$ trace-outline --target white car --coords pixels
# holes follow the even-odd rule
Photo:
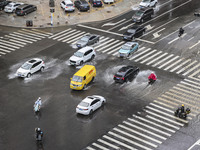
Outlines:
[[[45,65],[43,60],[39,58],[34,58],[26,62],[17,70],[16,75],[19,77],[28,77],[28,78],[34,73],[38,71],[44,71]]]
[[[89,60],[91,60],[95,58],[96,54],[95,50],[94,49],[94,48],[88,46],[86,47],[85,47],[79,50],[75,53],[74,54],[74,55],[70,57],[69,61],[71,65],[81,65],[85,62]]]
[[[105,4],[106,2],[106,4],[109,3],[114,3],[116,1],[114,0],[103,0]]]
[[[142,0],[142,2],[138,5],[141,7],[155,7],[158,1],[156,0]]]
[[[72,1],[70,0],[64,0],[66,1],[62,1],[60,4],[61,7],[64,11],[65,9],[65,13],[66,12],[72,11],[70,12],[75,11],[75,7]]]
[[[80,102],[76,108],[76,113],[86,115],[92,114],[93,112],[94,111],[98,109],[100,107],[104,105],[105,102],[106,104],[106,99],[104,97],[96,95],[92,95],[94,96],[89,96],[84,99]]]
[[[4,11],[10,13],[15,12],[16,8],[21,5],[25,3],[12,2],[10,3],[6,6],[5,5]]]

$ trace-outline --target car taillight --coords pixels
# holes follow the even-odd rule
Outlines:
[[[116,76],[114,74],[114,78],[116,78]]]
[[[23,11],[20,12],[23,13]]]
[[[66,8],[68,8],[67,5]]]
[[[124,77],[121,79],[124,80]]]
[[[93,4],[96,5],[96,3]]]
[[[74,5],[73,7],[75,7]]]

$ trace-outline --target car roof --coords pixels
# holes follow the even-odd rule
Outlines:
[[[64,0],[65,3],[74,3],[70,0]]]
[[[36,63],[37,62],[42,61],[42,59],[38,58],[32,58],[34,59],[29,59],[31,60],[27,61],[27,63],[32,64]]]
[[[84,47],[77,51],[80,52],[85,53],[87,51],[91,49],[93,50],[93,47],[87,46],[85,47]]]
[[[130,69],[136,69],[138,67],[134,66],[124,66],[118,70],[118,73],[124,73],[128,71]]]
[[[83,100],[81,101],[85,102],[90,103],[95,99],[97,99],[93,96],[88,96]]]
[[[132,46],[134,44],[139,44],[136,42],[128,42],[123,45]]]
[[[84,4],[88,4],[86,0],[79,0]]]
[[[149,7],[143,7],[137,10],[140,11],[144,11],[142,12],[149,10],[153,10],[153,8]]]

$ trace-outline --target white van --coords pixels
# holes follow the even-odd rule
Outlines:
[[[75,11],[75,7],[72,1],[70,0],[64,0],[66,1],[62,1],[60,4],[62,9],[63,8],[64,11],[67,12],[71,11]]]

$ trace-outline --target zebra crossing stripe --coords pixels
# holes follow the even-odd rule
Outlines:
[[[200,91],[195,89],[190,88],[180,84],[177,84],[177,86],[182,87],[189,90],[199,93]]]
[[[109,54],[120,49],[120,47],[117,48],[119,49],[115,49],[109,52],[108,54]],[[117,52],[116,51],[115,53],[111,55],[115,56],[119,53]],[[146,47],[143,47],[139,49],[136,51],[140,51]],[[133,55],[135,53],[134,51]]]
[[[98,139],[97,141],[109,146],[110,147],[114,148],[115,149],[120,150],[120,148],[112,144],[105,141],[101,139]]]
[[[15,51],[15,49],[6,47],[1,45],[0,46],[2,48],[3,48],[13,51]]]
[[[172,109],[174,109],[174,107],[165,103],[159,102],[161,101],[154,100],[154,102],[164,106],[168,107]]]
[[[132,138],[144,143],[149,145],[155,148],[158,146],[142,139],[128,133],[117,128],[114,128],[113,130],[125,135]],[[148,149],[146,150],[150,149],[138,143],[134,142],[134,146],[135,145],[144,149]]]
[[[87,149],[90,150],[97,150],[88,146]]]
[[[10,53],[12,51],[5,50],[0,48],[0,50],[5,52]]]
[[[175,103],[165,99],[161,97],[158,97],[158,99],[163,101],[167,103],[169,103],[173,105],[178,105],[178,103]]]
[[[83,36],[81,35],[85,34],[85,32],[81,32],[81,33],[74,35],[74,36],[67,39],[66,39],[68,44],[69,43],[70,43],[74,41],[73,38],[78,37],[77,39],[79,39],[79,36]],[[70,41],[68,41],[69,39]],[[71,40],[71,39],[72,39],[73,40]]]
[[[157,51],[158,50],[154,50],[141,57],[133,61],[137,62],[148,56]]]
[[[155,57],[161,53],[162,53],[162,51],[158,51],[160,52],[156,53],[150,57],[149,57],[141,62],[139,63],[144,63],[149,60],[153,58],[154,57]]]
[[[68,35],[66,36],[64,36],[64,40],[61,42],[65,42],[69,40],[68,38],[70,38],[70,39],[74,37],[75,34],[75,38],[78,33],[83,33],[80,31],[76,31],[74,32],[69,34],[69,32],[65,33]],[[61,39],[60,37],[61,41],[63,38],[63,35],[62,35],[59,36],[62,37]],[[57,38],[52,38],[55,39]],[[58,38],[58,40],[59,40],[59,39]]]
[[[160,135],[154,133],[150,131],[135,125],[130,123],[126,121],[123,121],[123,123],[130,126],[140,130],[143,132],[145,132],[152,135],[164,140],[168,139]]]
[[[131,150],[138,150],[126,144],[112,138],[106,135],[103,136],[103,137],[111,141],[121,145]]]
[[[103,150],[110,150],[96,143],[93,143],[91,144]]]
[[[166,130],[174,133],[175,131],[160,125],[147,119],[134,115],[131,115],[134,117],[138,119],[148,123],[156,126]]]
[[[150,105],[154,106],[163,110],[167,111],[171,113],[173,113],[175,112],[171,110],[158,105],[154,104],[155,103],[150,103]]]
[[[200,66],[200,62],[199,64],[190,69],[182,75],[184,75],[184,76],[191,72]]]
[[[180,83],[188,85],[197,89],[200,89],[200,87],[186,82],[182,81]]]
[[[7,53],[1,52],[0,53],[0,54],[5,55]]]
[[[197,81],[200,82],[200,79],[197,79],[200,78],[200,76],[198,76],[198,78],[192,77],[193,76],[188,76],[189,78]]]
[[[180,57],[178,56],[175,57],[165,63],[158,67],[160,69],[173,61],[178,58]]]
[[[108,44],[105,46],[97,50],[100,51],[101,51],[114,44],[119,42],[119,40],[117,40],[113,42],[109,44]]]
[[[16,40],[21,41],[28,43],[34,43],[32,42],[27,40],[21,39],[18,38],[20,37],[15,37],[7,35],[5,35],[6,37],[11,38]]]
[[[185,59],[180,58],[182,59],[180,59],[174,63],[170,65],[164,69],[165,71],[174,66],[180,62],[184,60]]]
[[[145,107],[147,108],[154,111],[169,117],[183,122],[186,123],[188,123],[188,121],[181,119],[180,118],[173,115],[169,114],[166,113],[153,108],[148,106]],[[188,117],[188,119],[189,119],[189,118]]]
[[[185,81],[190,82],[194,84],[199,85],[199,83],[193,81],[188,79],[184,79]]]
[[[46,38],[46,37],[35,34],[27,32],[20,30],[17,31],[21,33],[22,33],[33,36],[41,38]]]
[[[120,43],[116,44],[109,48],[103,51],[103,53],[104,53],[114,48],[119,46],[120,45],[121,45],[125,42],[121,41],[123,42],[118,42]],[[112,53],[111,50],[110,52]],[[120,47],[121,47],[122,46],[120,46]]]
[[[173,54],[172,54],[168,56],[163,59],[162,60],[157,62],[156,64],[152,65],[152,67],[155,67],[163,62],[168,59],[172,57],[173,56],[175,55]]]
[[[13,36],[16,37],[20,38],[30,41],[37,42],[37,40],[28,38],[27,37],[14,34],[10,33],[12,34],[8,34]]]
[[[172,135],[165,132],[155,128],[146,124],[142,123],[141,122],[134,119],[128,118],[128,120],[141,125],[151,129],[152,130],[156,131],[162,134],[169,136],[170,136]]]
[[[55,40],[58,39],[58,41],[60,41],[66,38],[69,37],[72,35],[76,34],[76,33],[79,33],[80,31],[77,31],[76,29],[70,31],[55,37],[55,38],[52,39]],[[67,36],[65,36],[66,34]],[[73,32],[73,33],[72,32]],[[72,34],[71,33],[72,33]]]
[[[13,45],[20,46],[21,47],[25,47],[22,45],[11,42],[3,40],[0,40],[0,41]]]
[[[31,36],[24,34],[23,34],[16,32],[12,32],[15,34],[20,35],[25,37],[32,38],[37,40],[41,40],[41,38],[39,38]]]
[[[179,74],[190,67],[191,66],[196,63],[198,62],[196,60],[194,61],[185,67],[175,73]]]
[[[95,46],[95,50],[96,48],[98,52],[98,48],[102,46],[102,45],[106,45],[108,43],[113,41],[115,39],[111,39],[105,42],[100,44],[101,45]],[[102,42],[102,41],[101,40],[101,42]]]
[[[150,50],[152,49],[150,48],[149,48],[145,50],[140,53],[137,54],[130,58],[129,60],[133,60],[133,59],[138,57]]]
[[[19,47],[8,44],[2,42],[1,44],[5,46],[11,47],[17,49],[21,48]]]
[[[180,129],[180,128],[174,125],[167,123],[165,122],[167,121],[163,121],[159,119],[157,119],[149,115],[146,115],[147,118],[158,122],[168,126],[172,128],[174,128],[178,130]],[[175,133],[176,131],[170,129],[168,129],[172,131],[171,132]]]
[[[41,33],[34,31],[26,29],[21,29],[24,31],[29,32],[43,36],[49,36],[49,35]]]
[[[146,135],[141,133],[141,132],[136,131],[123,125],[117,125],[120,127],[126,130],[134,133],[144,137],[151,140],[160,144],[162,144],[162,142],[153,138],[150,137]]]
[[[190,76],[194,76],[200,72],[200,69],[197,70],[197,71],[190,75]]]
[[[109,131],[108,134],[112,135],[120,139],[122,139],[122,140],[132,144],[135,145],[139,146],[140,145],[140,147],[141,147],[146,150],[153,150],[151,149],[141,145],[137,143],[122,136],[113,132]]]
[[[171,70],[169,71],[172,72],[173,72],[184,65],[191,61],[191,59],[189,59],[185,61],[181,64],[177,66]]]
[[[26,45],[26,43],[18,41],[11,39],[9,39],[9,41],[22,44],[25,45]]]
[[[163,57],[169,53],[165,53],[161,55],[150,62],[145,65],[149,65],[153,63]]]
[[[53,35],[53,33],[51,33],[43,31],[36,29],[32,29],[32,30],[46,34]]]
[[[184,124],[176,122],[176,121],[169,119],[160,115],[156,114],[155,113],[148,110],[145,110],[146,113],[147,111],[147,113],[162,119],[164,120],[168,120],[166,121],[176,124],[180,126],[184,126]],[[170,136],[171,136],[171,134],[167,135]]]
[[[76,41],[81,38],[80,37],[77,37],[73,39],[71,41],[68,41],[68,43],[72,43],[72,42]],[[87,35],[88,33],[86,33],[84,32],[83,35],[80,36],[84,36]],[[85,33],[85,34],[84,33]]]
[[[63,31],[53,35],[48,37],[48,38],[52,38],[61,34],[70,30],[72,29],[70,28],[68,29]]]

